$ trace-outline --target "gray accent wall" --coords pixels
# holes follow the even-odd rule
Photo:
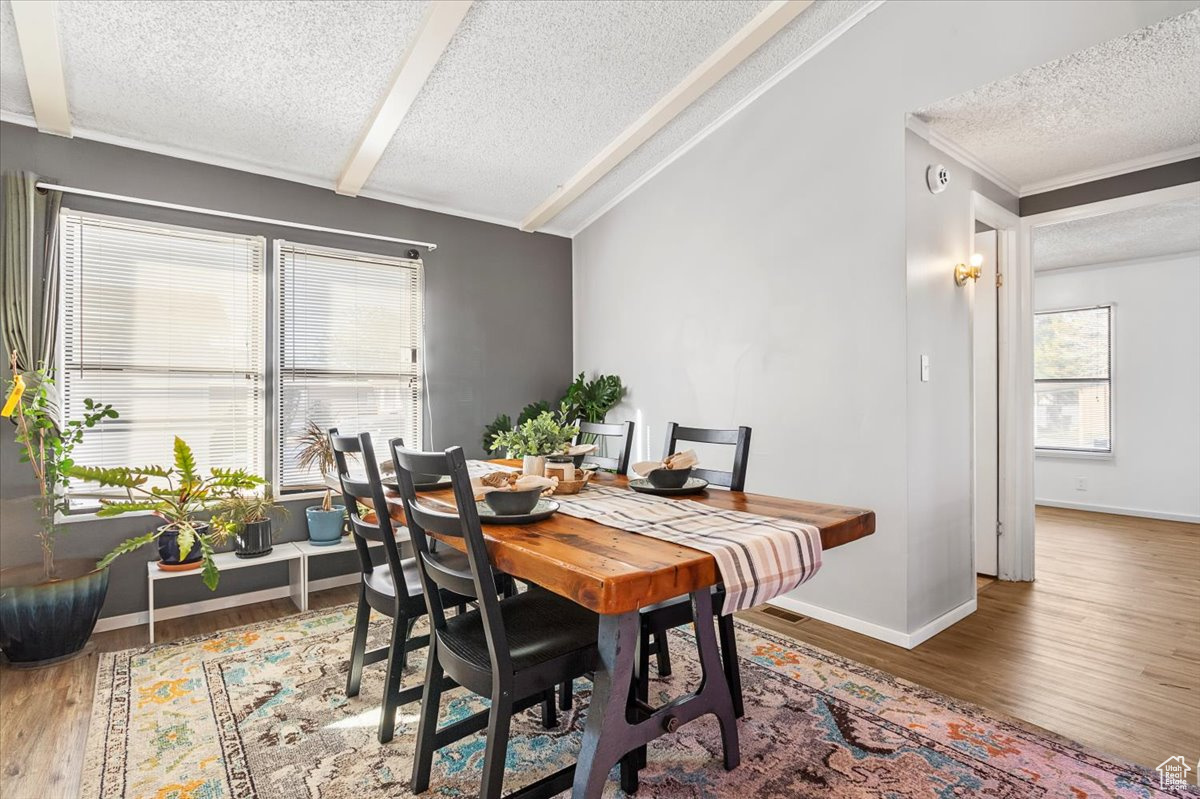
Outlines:
[[[1124,196],[1200,181],[1200,158],[1194,158],[1163,165],[1027,196],[1020,197],[1020,216],[1028,216],[1060,209],[1093,203]]]
[[[482,427],[501,411],[513,415],[532,399],[557,399],[572,377],[572,298],[571,241],[557,236],[524,233],[508,227],[369,199],[338,196],[331,190],[80,139],[63,139],[11,124],[0,124],[0,167],[5,171],[28,170],[65,185],[130,196],[437,243],[437,251],[422,254],[425,264],[427,390],[432,413],[425,421],[426,447],[463,446],[471,456],[480,456]],[[67,196],[64,206],[127,217],[401,256],[406,246],[72,196]],[[0,430],[0,568],[39,560],[31,498],[36,488],[26,465],[19,462],[9,423]],[[59,539],[59,557],[98,557],[125,537],[150,530],[154,520],[147,516],[68,523]],[[145,563],[154,557],[149,549],[121,558],[113,567],[104,617],[146,609]],[[219,595],[287,585],[287,565],[275,564],[223,574]],[[156,605],[195,602],[214,596],[189,577],[159,583]],[[351,554],[313,560],[313,579],[354,571],[357,563]],[[292,516],[281,525],[280,541],[306,538],[303,508],[313,500],[287,502]],[[387,314],[390,308],[364,296],[362,314]]]

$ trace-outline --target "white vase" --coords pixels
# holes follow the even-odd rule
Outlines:
[[[528,455],[523,457],[522,466],[522,470],[525,475],[540,476],[544,476],[545,468],[545,456],[536,456]]]

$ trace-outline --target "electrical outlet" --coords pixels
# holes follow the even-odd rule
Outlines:
[[[1075,489],[1078,491],[1087,491],[1087,479],[1084,477],[1075,477]]]

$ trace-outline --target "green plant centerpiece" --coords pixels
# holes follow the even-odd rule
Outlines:
[[[237,493],[219,500],[213,509],[212,528],[214,541],[221,544],[233,539],[235,543],[235,554],[242,558],[256,558],[271,553],[273,545],[272,516],[287,517],[287,508],[277,504],[268,491],[250,493]]]
[[[600,374],[588,381],[585,372],[580,372],[564,393],[559,403],[559,421],[564,425],[574,425],[580,422],[602,423],[608,414],[624,397],[626,390],[619,376]],[[482,441],[483,450],[494,457],[504,451],[496,447],[495,442],[498,435],[510,432],[544,413],[553,410],[548,402],[541,400],[525,406],[514,423],[507,414],[499,414],[484,430]],[[584,433],[579,438],[579,443],[594,443],[596,436]]]
[[[577,426],[564,423],[561,415],[546,410],[511,430],[497,433],[490,444],[493,451],[505,451],[510,458],[522,458],[524,474],[543,475],[545,468],[545,457],[566,452],[579,431]]]
[[[95,626],[107,592],[109,572],[92,558],[55,559],[55,544],[61,529],[57,517],[70,509],[65,489],[70,487],[75,449],[83,440],[85,432],[119,415],[111,406],[85,398],[83,418],[60,423],[54,399],[54,382],[44,368],[25,375],[19,372],[16,352],[9,358],[12,371],[2,415],[13,422],[21,460],[29,465],[38,489],[32,500],[37,521],[35,533],[41,552],[41,562],[0,570],[0,647],[13,665],[41,665],[69,658],[83,649]]]
[[[316,469],[321,475],[324,492],[321,505],[308,507],[305,511],[310,543],[319,546],[331,546],[339,543],[346,523],[345,505],[334,503],[330,481],[335,472],[336,460],[330,437],[317,422],[308,419],[304,432],[296,439],[300,446],[297,462],[300,467],[306,469]]]
[[[214,536],[210,524],[196,518],[216,504],[240,493],[259,489],[267,481],[242,469],[227,469],[215,467],[206,475],[200,473],[192,450],[182,438],[175,436],[173,466],[114,467],[72,466],[71,475],[78,479],[98,484],[102,488],[115,488],[125,490],[125,499],[101,498],[97,516],[104,518],[140,511],[149,511],[163,520],[164,524],[145,534],[127,539],[112,550],[99,563],[104,568],[118,557],[153,542],[157,543],[161,569],[201,568],[203,582],[211,591],[216,589],[220,574],[214,560]]]

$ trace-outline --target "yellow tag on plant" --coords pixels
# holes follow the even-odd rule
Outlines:
[[[6,400],[0,415],[5,418],[10,418],[15,412],[26,387],[25,382],[22,375],[16,375],[13,380],[12,390]]]

